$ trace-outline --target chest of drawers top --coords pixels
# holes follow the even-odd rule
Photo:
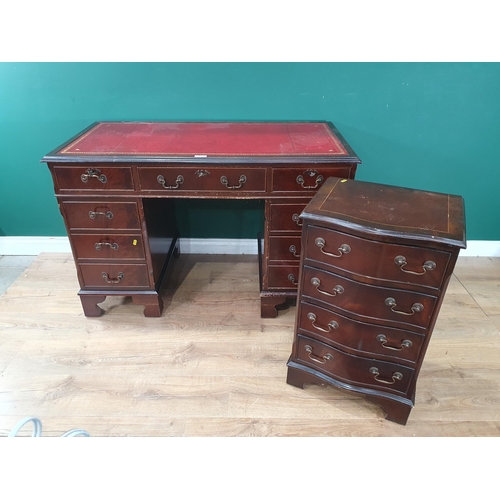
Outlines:
[[[186,163],[314,163],[320,162],[332,163],[360,163],[360,160],[332,123],[328,122],[97,122],[45,156],[43,162],[59,162],[150,163],[179,162]]]
[[[316,195],[301,214],[302,218],[307,219],[309,224],[319,223],[323,228],[331,227],[337,230],[344,230],[352,235],[383,242],[408,244],[424,242],[426,246],[440,248],[442,245],[466,249],[464,204],[461,196],[431,192],[367,182],[335,178],[327,179]]]

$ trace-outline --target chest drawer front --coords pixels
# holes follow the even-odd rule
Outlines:
[[[344,311],[353,313],[366,318],[383,320],[384,322],[415,326],[419,328],[427,328],[429,324],[437,299],[436,297],[419,293],[363,284],[325,271],[304,265],[303,282],[303,295],[319,300],[329,305]]]
[[[287,192],[310,193],[315,193],[328,177],[350,178],[353,167],[347,165],[339,166],[329,166],[325,167],[315,166],[303,166],[299,167],[285,168],[274,168],[272,176],[273,181],[272,188],[273,192]]]
[[[124,259],[135,259],[142,260],[145,258],[144,247],[141,235],[135,234],[122,234],[112,235],[90,234],[73,234],[71,238],[75,252],[76,259],[87,259],[104,260],[111,259],[115,260]]]
[[[82,288],[103,289],[144,289],[149,288],[149,279],[146,264],[112,264],[101,263],[97,264],[80,264],[79,266],[83,279],[83,283]]]
[[[300,259],[301,243],[301,236],[271,236],[269,239],[269,259],[275,261],[293,261],[298,263]]]
[[[394,363],[355,356],[343,352],[316,340],[299,334],[298,337],[297,356],[300,361],[328,375],[332,375],[337,379],[343,380],[345,383],[352,384],[405,394],[414,375],[414,369]]]
[[[79,166],[70,167],[68,166],[54,166],[54,175],[56,180],[56,184],[61,192],[78,190],[87,191],[134,191],[134,186],[131,167],[113,167],[99,166],[95,167]]]
[[[298,321],[301,330],[321,341],[340,348],[346,347],[354,350],[365,357],[374,355],[397,359],[404,361],[416,362],[423,344],[424,336],[407,330],[397,329],[356,321],[337,313],[306,302],[300,302]]]
[[[92,202],[63,202],[63,209],[65,212],[67,222],[71,230],[80,229],[140,229],[140,219],[136,202],[120,202],[94,201]]]
[[[307,204],[293,204],[271,203],[270,208],[270,212],[269,229],[272,231],[292,231],[300,233],[302,230],[303,221],[299,217]]]
[[[140,187],[142,191],[154,191],[175,193],[189,191],[214,191],[226,193],[255,192],[263,194],[266,190],[266,168],[214,168],[207,166],[198,168],[174,167],[148,167],[139,169]]]
[[[310,225],[307,230],[307,252],[308,258],[328,267],[345,270],[360,275],[388,281],[395,281],[401,283],[409,283],[439,289],[451,255],[450,253],[426,248],[383,243],[359,238],[339,232]]]

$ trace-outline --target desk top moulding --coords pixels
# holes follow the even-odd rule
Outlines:
[[[131,296],[133,301],[144,305],[146,316],[160,316],[162,310],[161,285],[179,248],[175,198],[210,199],[260,199],[265,201],[265,219],[262,238],[258,238],[261,310],[262,317],[276,317],[279,307],[296,297],[301,224],[298,216],[326,179],[332,176],[353,179],[360,160],[332,123],[324,121],[283,122],[116,122],[96,122],[43,157],[41,161],[47,163],[53,179],[55,194],[69,235],[81,289],[79,293],[86,316],[99,316],[103,311],[96,305],[111,295]]]

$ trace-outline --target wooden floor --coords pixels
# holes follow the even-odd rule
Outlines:
[[[124,298],[106,299],[106,314],[99,318],[85,318],[76,293],[79,287],[71,254],[41,254],[17,279],[0,298],[0,436],[5,436],[25,416],[36,416],[43,421],[43,436],[58,436],[73,428],[83,428],[93,436],[500,436],[500,258],[460,258],[441,311],[417,384],[416,404],[405,427],[385,420],[381,410],[360,397],[331,388],[312,386],[302,390],[286,384],[286,363],[290,354],[296,307],[281,311],[277,319],[260,319],[258,264],[255,256],[180,256],[172,284],[166,292],[165,309],[162,318],[144,318],[141,307]]]

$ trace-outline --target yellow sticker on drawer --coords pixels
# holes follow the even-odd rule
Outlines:
[[[133,243],[134,247],[135,246],[137,245],[137,241],[135,238],[132,243]]]

